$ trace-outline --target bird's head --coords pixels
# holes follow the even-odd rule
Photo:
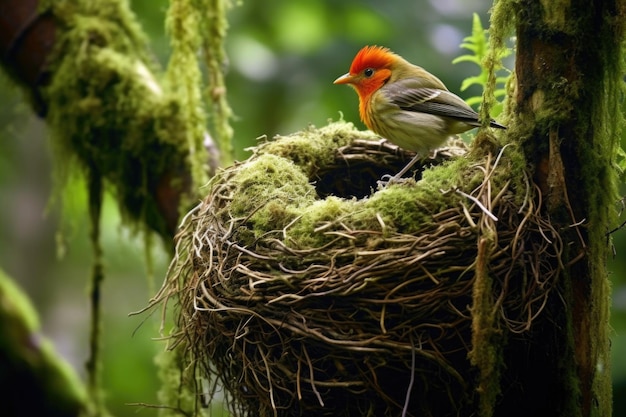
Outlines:
[[[333,84],[347,84],[355,88],[361,99],[367,98],[374,92],[384,85],[390,78],[392,74],[392,66],[401,58],[386,48],[378,46],[364,46],[357,54],[353,60],[349,72],[336,79]]]

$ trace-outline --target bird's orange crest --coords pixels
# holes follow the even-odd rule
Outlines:
[[[371,68],[380,69],[389,66],[394,60],[395,54],[387,48],[378,46],[364,46],[357,54],[353,60],[350,69],[350,74],[357,74],[367,68]]]

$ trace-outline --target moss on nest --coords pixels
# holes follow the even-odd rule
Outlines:
[[[302,207],[313,202],[314,188],[300,169],[289,160],[268,153],[260,156],[250,163],[242,166],[236,170],[229,184],[229,192],[232,196],[231,203],[217,214],[226,222],[237,222],[245,218],[245,228],[255,233],[251,238],[256,239],[271,230],[284,227],[298,215]],[[253,243],[245,238],[244,243]]]
[[[284,137],[278,137],[255,148],[255,154],[248,163],[237,166],[227,180],[227,185],[237,187],[231,191],[234,200],[224,207],[234,217],[246,216],[254,211],[250,218],[254,225],[253,229],[262,234],[285,226],[299,216],[286,230],[286,236],[294,247],[321,246],[327,239],[320,233],[313,241],[311,233],[318,225],[331,221],[343,220],[358,229],[379,228],[382,220],[386,231],[416,232],[423,228],[425,223],[432,222],[432,214],[440,211],[451,204],[451,200],[461,200],[461,196],[441,191],[453,191],[457,185],[464,181],[468,187],[478,186],[483,177],[476,172],[472,173],[473,178],[465,178],[470,160],[463,158],[447,160],[447,154],[437,161],[442,169],[423,171],[424,179],[417,187],[412,179],[403,184],[392,185],[359,199],[349,193],[347,198],[337,191],[323,200],[316,192],[315,186],[324,167],[334,166],[342,150],[348,147],[356,140],[379,140],[370,132],[358,131],[351,123],[337,122],[318,129],[312,128]],[[409,158],[398,156],[397,160],[390,164],[391,172]],[[370,180],[369,191],[373,192],[378,186],[373,176]],[[344,174],[343,170],[337,170],[336,177]],[[350,165],[347,161],[344,170],[350,170]],[[277,216],[277,211],[282,211],[284,216]]]

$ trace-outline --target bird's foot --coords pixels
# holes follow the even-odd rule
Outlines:
[[[401,184],[412,181],[414,180],[411,178],[404,178],[398,175],[384,174],[381,179],[377,181],[377,185],[379,190],[385,189],[388,186],[394,184]]]

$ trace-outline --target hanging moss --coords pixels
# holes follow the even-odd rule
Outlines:
[[[162,87],[155,65],[147,52],[144,37],[125,2],[118,0],[97,0],[99,1],[52,2],[42,5],[59,20],[55,52],[50,62],[52,77],[49,86],[44,89],[44,97],[50,106],[47,118],[52,133],[59,187],[63,187],[72,170],[95,171],[105,179],[104,184],[114,192],[126,221],[146,223],[165,237],[172,232],[172,224],[167,224],[155,195],[157,189],[165,183],[176,189],[195,189],[194,185],[206,182],[205,168],[208,158],[202,144],[203,136],[200,94],[181,94],[179,88]],[[193,85],[193,63],[175,65],[179,76],[199,92],[200,85]],[[183,76],[192,73],[189,79]]]
[[[197,409],[198,398],[196,396],[195,392],[202,389],[196,385],[201,382],[195,379],[193,367],[185,367],[182,349],[160,353],[155,358],[155,362],[159,369],[159,378],[161,385],[158,394],[158,399],[161,404],[165,404],[170,406],[159,411],[159,417],[178,417],[181,415],[192,415]]]
[[[181,105],[177,110],[186,128],[181,133],[186,144],[186,148],[189,153],[189,161],[192,171],[192,176],[197,180],[195,184],[202,184],[198,181],[205,180],[206,173],[205,163],[201,158],[206,156],[203,147],[202,141],[206,128],[206,116],[202,99],[202,87],[203,82],[197,55],[202,39],[200,22],[202,15],[195,2],[188,0],[175,0],[170,3],[166,19],[166,28],[171,40],[172,52],[168,65],[166,76],[168,90],[179,100]],[[226,151],[230,148],[221,143],[221,151]]]
[[[231,5],[231,0],[199,0],[198,5],[198,13],[201,18],[198,30],[202,37],[202,42],[205,64],[208,71],[207,97],[212,106],[211,114],[214,128],[220,147],[224,153],[224,163],[229,162],[232,155],[231,139],[234,133],[230,124],[232,112],[227,100],[225,77],[228,61],[225,50],[226,38],[228,23],[226,16],[226,11]]]
[[[104,276],[100,243],[99,226],[103,191],[108,190],[113,193],[125,221],[140,229],[153,229],[169,244],[177,226],[179,207],[187,208],[200,185],[207,181],[209,158],[204,146],[206,126],[202,100],[200,71],[195,52],[199,45],[199,36],[193,34],[194,28],[186,26],[198,13],[184,8],[185,1],[175,2],[168,17],[168,28],[173,40],[173,56],[164,78],[146,48],[146,40],[125,0],[88,0],[66,1],[44,1],[41,6],[42,12],[52,15],[57,25],[54,52],[49,60],[50,81],[41,91],[48,108],[46,119],[51,130],[58,190],[64,190],[69,179],[80,176],[87,178],[95,260],[90,292],[92,305],[92,332],[90,340],[91,353],[87,364],[90,394],[96,405],[95,413],[104,414],[99,383],[100,357],[100,290]]]

